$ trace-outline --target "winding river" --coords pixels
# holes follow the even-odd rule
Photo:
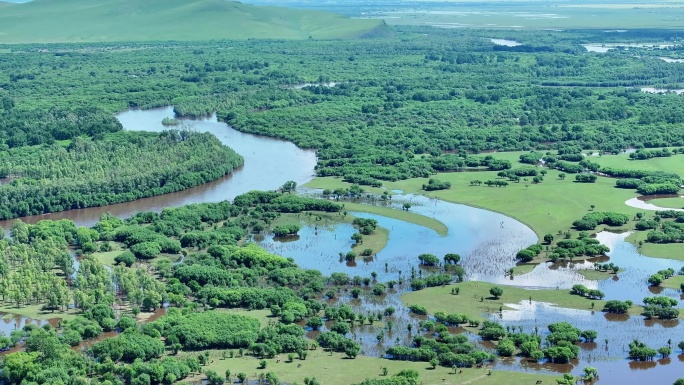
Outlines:
[[[516,221],[499,214],[419,196],[400,195],[383,204],[399,209],[404,201],[412,202],[411,211],[442,221],[448,228],[448,234],[443,237],[434,231],[411,223],[372,214],[353,212],[354,216],[377,219],[380,226],[391,230],[387,246],[373,258],[359,259],[353,264],[339,259],[338,252],[350,250],[352,243],[350,237],[355,231],[351,225],[345,224],[319,228],[304,225],[298,239],[284,243],[270,236],[257,240],[261,246],[272,252],[292,258],[303,267],[319,270],[328,275],[334,272],[344,272],[351,276],[369,277],[372,271],[378,273],[378,281],[408,279],[411,269],[416,267],[416,255],[427,252],[440,256],[453,251],[460,254],[469,279],[536,289],[546,288],[565,290],[577,283],[603,291],[608,299],[631,300],[638,304],[645,297],[657,294],[679,299],[681,308],[684,304],[678,290],[650,287],[646,281],[649,275],[660,269],[672,268],[677,271],[684,265],[681,261],[649,258],[640,254],[635,246],[625,241],[629,233],[617,234],[603,231],[596,238],[611,248],[608,256],[585,261],[540,264],[530,273],[513,277],[503,275],[507,269],[515,265],[514,255],[517,250],[537,240],[536,235],[528,228]],[[581,344],[580,358],[567,365],[539,364],[520,359],[503,359],[494,364],[497,369],[566,372],[580,375],[584,366],[596,366],[604,379],[625,384],[643,384],[654,378],[670,383],[679,377],[684,354],[649,362],[633,362],[626,359],[627,343],[636,338],[656,348],[666,345],[669,338],[677,344],[684,336],[684,325],[678,320],[646,320],[639,316],[608,314],[596,311],[559,308],[547,303],[526,300],[506,305],[513,310],[491,309],[490,318],[507,326],[521,328],[529,334],[538,328],[543,335],[547,333],[546,326],[552,322],[567,321],[582,329],[598,330],[598,342]],[[382,299],[369,294],[357,301],[341,294],[334,302],[347,303],[360,313],[377,312],[389,306],[397,309],[395,332],[379,343],[376,339],[377,329],[367,325],[356,329],[352,337],[362,344],[364,355],[383,356],[384,350],[398,342],[409,344],[412,336],[405,332],[409,324],[417,331],[420,318],[410,315],[399,298],[408,290],[405,286],[398,286]],[[586,279],[578,270],[593,268],[593,262],[605,262],[609,260],[620,266],[622,271],[612,278],[599,281]],[[484,348],[493,349],[493,344],[481,343]],[[310,332],[312,338],[317,332]]]
[[[154,211],[159,212],[165,208],[205,202],[218,202],[224,200],[231,200],[236,196],[254,190],[275,190],[291,179],[301,185],[313,179],[316,160],[315,151],[298,148],[291,142],[260,136],[242,133],[222,122],[218,122],[216,115],[205,118],[197,119],[179,119],[182,125],[171,128],[185,128],[213,134],[223,143],[244,157],[244,165],[226,176],[216,181],[182,191],[109,206],[87,208],[21,218],[24,222],[33,223],[45,219],[68,219],[74,221],[77,226],[93,226],[104,212],[120,217],[125,218],[142,211]],[[150,131],[157,132],[172,129],[161,124],[163,118],[174,118],[173,107],[146,110],[130,110],[116,115],[126,131]],[[12,220],[0,221],[0,226],[5,229],[10,229]]]
[[[532,230],[518,221],[497,213],[420,196],[399,194],[389,202],[364,202],[400,209],[403,202],[410,202],[412,212],[436,219],[447,226],[448,234],[443,236],[428,228],[378,215],[353,212],[354,216],[377,219],[380,226],[390,231],[387,246],[372,258],[355,262],[340,261],[338,253],[351,249],[351,236],[355,231],[349,224],[341,224],[324,228],[305,226],[294,241],[282,242],[267,236],[255,240],[269,251],[293,258],[302,267],[320,270],[324,275],[339,272],[366,277],[376,271],[379,281],[407,279],[417,264],[416,256],[425,252],[441,256],[447,253],[460,253],[469,279],[532,288],[549,288],[566,289],[577,283],[602,290],[608,299],[630,299],[638,303],[644,297],[652,294],[646,282],[647,277],[657,270],[671,267],[678,271],[684,262],[641,256],[635,247],[625,241],[626,234],[599,233],[598,239],[611,248],[610,259],[624,270],[611,279],[600,281],[587,280],[577,270],[593,267],[591,262],[539,264],[531,273],[513,277],[504,274],[515,263],[515,252],[539,240]],[[561,309],[544,303],[524,301],[509,306],[517,309],[490,316],[509,326],[521,327],[531,333],[536,326],[543,330],[549,323],[566,320],[584,329],[593,329],[599,331],[599,343],[582,345],[579,365],[537,365],[519,360],[499,361],[496,368],[519,370],[545,369],[578,374],[583,366],[595,366],[610,383],[636,384],[651,383],[654,377],[663,383],[671,383],[677,378],[684,356],[646,363],[632,363],[626,360],[625,345],[635,337],[656,348],[664,345],[669,337],[676,343],[684,338],[683,328],[679,321],[645,321],[642,317],[616,316],[590,311]],[[303,184],[312,179],[316,162],[315,151],[299,149],[290,142],[241,133],[212,117],[182,120],[182,127],[210,132],[245,158],[244,166],[220,180],[180,192],[115,205],[21,218],[30,224],[43,219],[71,219],[79,226],[92,226],[105,211],[123,218],[140,211],[160,211],[164,208],[194,203],[223,201],[251,190],[275,190],[288,180]],[[407,290],[404,284],[391,290],[381,300],[370,295],[356,301],[340,294],[334,301],[346,302],[362,313],[382,311],[387,305],[397,308],[396,327],[382,342],[376,342],[376,326],[360,326],[353,337],[362,343],[364,354],[381,356],[385,348],[399,341],[407,344],[411,336],[405,332],[410,323],[416,331],[419,319],[409,316],[399,297]],[[172,107],[144,111],[132,110],[116,115],[126,130],[160,131],[166,129],[161,123],[164,117],[173,117]],[[0,328],[6,332],[29,321],[18,316],[0,323]],[[680,293],[665,288],[658,294],[680,299]],[[1,226],[9,228],[11,221],[5,221]]]

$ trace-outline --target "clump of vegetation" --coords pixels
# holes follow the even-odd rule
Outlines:
[[[610,226],[621,226],[629,222],[630,218],[625,214],[610,212],[592,212],[587,214],[578,221],[573,222],[573,227],[580,231],[585,230],[594,230],[599,225],[604,224]]]
[[[291,224],[287,225],[283,225],[277,226],[272,230],[275,236],[281,237],[290,235],[294,235],[298,233],[300,229],[299,225],[294,224]]]
[[[427,184],[423,184],[421,188],[425,191],[427,191],[446,190],[451,188],[451,183],[449,182],[445,182],[434,179],[430,178],[432,179],[429,179]]]
[[[180,121],[174,118],[165,117],[162,121],[162,125],[167,126],[176,126],[180,124]]]

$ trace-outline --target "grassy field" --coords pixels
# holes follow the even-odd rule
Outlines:
[[[684,199],[680,197],[678,198],[662,198],[650,200],[647,202],[657,206],[667,208],[672,208],[679,209],[684,208]]]
[[[551,303],[560,307],[584,310],[592,310],[592,302],[595,310],[600,311],[606,301],[592,300],[576,295],[571,295],[568,289],[558,290],[528,290],[510,286],[495,285],[486,282],[470,281],[444,287],[435,287],[407,293],[402,296],[403,303],[407,305],[418,304],[425,306],[430,314],[438,311],[465,314],[474,319],[482,320],[486,319],[482,314],[491,313],[498,313],[500,309],[513,310],[504,304],[516,304],[526,300]],[[503,289],[503,295],[498,299],[494,299],[488,292],[493,286],[497,286]],[[630,310],[630,314],[641,314],[641,308],[635,306]],[[458,295],[451,294],[451,289],[459,286],[460,290]]]
[[[651,158],[646,160],[633,160],[629,159],[629,154],[623,153],[624,154],[601,156],[595,156],[590,158],[591,161],[605,167],[626,168],[638,170],[659,171],[664,171],[676,173],[683,177],[684,177],[684,155],[675,155],[668,157]]]
[[[0,312],[23,316],[34,319],[43,320],[58,318],[69,320],[74,319],[80,312],[75,309],[70,309],[67,311],[53,311],[55,312],[41,310],[42,305],[31,305],[18,307],[4,303],[0,307]]]
[[[326,385],[347,385],[360,382],[367,378],[374,378],[383,379],[381,367],[387,367],[389,377],[405,369],[412,369],[417,371],[423,384],[458,384],[489,385],[524,384],[532,384],[541,379],[546,383],[553,383],[555,378],[560,377],[537,373],[511,372],[493,370],[488,376],[489,368],[462,368],[462,373],[454,374],[452,369],[438,367],[434,370],[430,369],[430,364],[423,362],[392,361],[384,359],[359,356],[355,359],[347,359],[340,353],[331,354],[320,349],[310,351],[306,360],[299,360],[295,358],[293,362],[289,362],[285,354],[280,354],[280,363],[275,359],[267,360],[267,368],[258,370],[259,360],[252,357],[239,357],[222,359],[219,352],[212,352],[212,362],[202,369],[213,370],[222,375],[227,369],[231,371],[233,377],[242,372],[248,375],[250,379],[257,379],[260,373],[274,372],[280,381],[302,384],[306,377],[310,378],[314,377]],[[198,375],[185,380],[191,382],[200,380],[204,375]]]
[[[498,212],[514,218],[530,226],[541,239],[545,233],[556,234],[560,231],[567,231],[573,222],[589,212],[594,204],[594,211],[613,211],[627,214],[631,216],[642,210],[624,205],[625,201],[636,196],[637,192],[626,189],[618,189],[614,187],[615,179],[599,177],[596,183],[576,183],[572,174],[567,175],[563,181],[559,177],[560,171],[547,169],[548,173],[541,184],[522,181],[502,188],[481,186],[470,186],[470,181],[475,179],[483,181],[497,179],[496,172],[485,171],[474,173],[437,173],[433,178],[452,183],[452,189],[426,193],[421,186],[428,181],[424,177],[394,182],[383,182],[384,187],[388,190],[400,190],[404,193],[417,193],[455,203],[459,203]],[[684,175],[684,156],[678,155],[666,158],[656,158],[640,161],[630,160],[626,154],[591,157],[592,162],[611,167],[650,170],[664,170]],[[684,246],[680,244],[644,244],[640,251],[644,255],[662,258],[684,259]],[[307,187],[326,188],[348,187],[350,185],[335,177],[315,178]],[[503,152],[494,154],[496,158],[510,160],[516,168],[520,165],[517,161],[521,152]],[[636,233],[627,239],[634,244],[645,239],[646,233]],[[514,269],[514,274],[520,274],[530,267],[520,267]],[[369,192],[378,193],[386,190],[368,188]],[[633,223],[628,223],[623,230],[633,230]]]
[[[610,279],[616,276],[611,272],[604,272],[591,269],[587,269],[585,270],[580,270],[577,272],[586,278],[586,279],[593,280],[601,280]]]
[[[679,285],[684,284],[684,275],[676,275],[664,281],[661,285],[661,286],[678,290],[680,290],[681,286]]]
[[[215,311],[232,313],[235,314],[253,318],[257,319],[259,321],[262,328],[268,325],[271,320],[279,320],[276,318],[271,318],[271,311],[267,309],[255,310],[233,309],[216,309]]]
[[[285,39],[310,39],[353,38],[368,34],[384,33],[383,21],[351,19],[327,12],[298,10],[276,7],[258,7],[237,2],[221,0],[115,0],[95,3],[89,0],[35,0],[25,4],[5,4],[0,15],[0,42],[9,43],[92,42],[105,41],[142,41],[234,39],[262,38]]]
[[[616,211],[632,215],[640,210],[626,206],[624,202],[637,194],[633,191],[614,188],[614,179],[600,177],[595,184],[575,183],[571,174],[561,181],[558,176],[560,172],[553,170],[548,170],[543,182],[539,184],[528,182],[512,183],[507,187],[502,188],[482,186],[470,186],[470,181],[475,179],[483,181],[497,179],[497,172],[486,171],[474,173],[459,172],[455,173],[441,173],[432,177],[441,181],[449,181],[452,185],[451,189],[427,193],[422,190],[422,185],[428,182],[426,178],[418,178],[394,182],[384,182],[385,187],[390,190],[401,190],[405,193],[417,193],[455,203],[461,203],[502,213],[526,224],[532,228],[540,238],[547,233],[555,234],[559,231],[568,229],[574,221],[580,218],[591,210],[591,205],[595,205],[595,211]],[[344,182],[328,177],[315,179],[307,186],[316,187],[336,182],[338,186],[343,186]]]
[[[638,251],[643,255],[655,258],[673,259],[676,260],[684,261],[684,245],[680,243],[658,244],[649,243],[645,242],[648,232],[646,231],[635,231],[626,238],[626,241],[636,245],[643,241],[642,246],[638,246]]]
[[[99,259],[104,265],[113,266],[115,265],[115,260],[116,256],[117,256],[123,252],[122,245],[115,242],[109,242],[112,247],[112,250],[108,252],[99,252],[93,253],[93,256]],[[100,243],[98,243],[99,248]]]
[[[418,214],[413,213],[409,211],[398,210],[389,208],[362,204],[349,202],[344,202],[345,210],[352,211],[362,212],[380,215],[387,217],[396,219],[426,227],[431,229],[443,236],[447,234],[448,228],[441,221]]]
[[[532,271],[537,265],[538,264],[530,263],[525,263],[527,264],[516,265],[513,269],[513,276],[526,274]]]

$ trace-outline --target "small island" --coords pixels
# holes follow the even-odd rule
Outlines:
[[[167,126],[176,126],[180,125],[180,121],[174,118],[165,117],[162,121],[162,125]]]

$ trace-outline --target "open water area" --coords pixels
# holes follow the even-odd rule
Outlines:
[[[387,246],[373,257],[349,262],[340,258],[339,253],[345,253],[352,248],[351,235],[357,231],[350,225],[343,223],[323,226],[305,225],[296,237],[278,240],[267,234],[254,240],[267,250],[286,257],[292,257],[301,267],[320,270],[325,276],[340,271],[352,276],[370,277],[372,272],[378,273],[378,282],[409,281],[412,269],[419,275],[427,275],[431,271],[419,269],[417,256],[427,252],[441,257],[447,253],[459,253],[468,279],[528,288],[566,290],[576,283],[603,291],[608,299],[631,300],[638,304],[646,297],[656,294],[676,298],[682,308],[681,293],[670,289],[654,290],[648,287],[647,278],[657,270],[669,268],[679,271],[684,262],[643,256],[635,246],[625,241],[627,234],[600,232],[596,238],[611,249],[608,255],[594,260],[540,264],[528,274],[512,277],[505,273],[514,266],[517,251],[539,240],[529,227],[516,220],[494,212],[417,195],[404,195],[400,192],[390,201],[366,200],[361,203],[383,205],[399,210],[404,202],[411,202],[410,211],[442,222],[449,229],[445,236],[423,226],[374,214],[351,212],[353,216],[376,219],[379,226],[390,231]],[[508,305],[516,310],[493,311],[489,318],[527,332],[547,333],[546,325],[565,320],[579,328],[596,330],[600,336],[594,344],[582,344],[579,360],[567,365],[539,364],[517,359],[496,361],[494,368],[516,370],[545,370],[579,374],[584,366],[598,367],[602,383],[638,384],[669,383],[682,376],[684,356],[678,355],[676,344],[684,338],[680,321],[651,321],[639,316],[605,314],[598,309],[594,311],[564,309],[532,300]],[[165,208],[194,203],[223,201],[252,190],[274,190],[290,179],[301,185],[314,178],[315,151],[299,149],[289,142],[237,132],[213,116],[200,119],[182,119],[180,128],[211,132],[245,158],[245,164],[231,175],[216,181],[184,191],[122,204],[23,218],[29,224],[42,219],[71,219],[79,226],[92,226],[105,211],[124,218],[141,211],[160,211]],[[380,313],[390,306],[396,309],[395,315],[375,324],[356,327],[351,337],[362,343],[362,354],[382,357],[386,348],[397,343],[408,344],[417,331],[421,317],[411,316],[401,301],[401,295],[408,290],[406,282],[378,297],[370,293],[371,284],[357,300],[343,290],[330,300],[330,304],[347,303],[360,314]],[[162,118],[174,116],[172,107],[144,111],[132,110],[117,115],[126,130],[160,131],[168,128],[161,124]],[[671,339],[676,353],[666,359],[637,363],[627,360],[627,344],[636,338],[655,348],[663,346]],[[577,271],[593,268],[593,262],[616,263],[623,270],[612,278],[600,281],[588,280]],[[54,321],[33,321],[21,316],[5,315],[0,322],[0,329],[6,334],[29,323],[41,324]],[[384,327],[385,335],[381,342],[375,337]],[[479,343],[477,335],[470,333],[468,338]],[[11,225],[8,220],[1,224],[6,230]],[[308,335],[313,338],[318,332],[309,331]],[[482,343],[483,348],[492,349],[491,345]],[[406,332],[410,323],[413,334]],[[392,331],[386,330],[391,320]],[[164,313],[160,310],[151,319]]]
[[[369,277],[372,272],[378,273],[378,282],[409,278],[411,268],[417,269],[417,255],[428,252],[442,257],[445,253],[460,253],[468,279],[517,286],[529,289],[548,289],[567,290],[576,283],[605,292],[607,299],[630,300],[639,305],[643,298],[658,294],[678,299],[682,308],[682,296],[678,290],[650,287],[646,279],[657,270],[672,268],[678,271],[684,264],[680,261],[642,256],[635,246],[625,241],[629,233],[600,232],[596,238],[611,249],[607,256],[580,261],[539,264],[532,272],[518,276],[507,276],[506,271],[515,265],[515,252],[536,241],[536,235],[523,224],[500,214],[420,196],[395,195],[390,203],[381,203],[399,209],[404,201],[412,202],[411,211],[443,222],[448,228],[448,235],[442,236],[430,229],[407,222],[372,214],[352,212],[354,216],[376,219],[380,226],[391,230],[387,246],[372,259],[358,258],[354,264],[340,259],[339,252],[349,250],[353,243],[350,238],[354,231],[352,225],[342,224],[332,227],[303,227],[298,240],[282,242],[268,235],[258,243],[269,251],[294,259],[301,266],[322,271],[325,276],[340,271],[352,276]],[[536,330],[542,335],[548,334],[547,325],[566,320],[582,330],[596,330],[599,335],[596,342],[580,344],[580,358],[567,365],[531,362],[524,359],[500,359],[494,368],[512,370],[539,370],[580,375],[585,365],[598,368],[602,378],[626,384],[641,384],[655,377],[666,379],[664,383],[672,382],[681,375],[683,355],[678,355],[677,343],[684,338],[684,329],[678,320],[646,320],[641,316],[603,313],[599,307],[593,311],[560,308],[548,303],[524,300],[519,303],[506,305],[516,310],[492,311],[488,318],[531,334]],[[340,293],[330,304],[346,303],[362,314],[382,312],[386,307],[394,307],[393,330],[379,343],[376,337],[383,327],[367,325],[356,328],[353,337],[363,345],[363,354],[382,357],[385,349],[397,343],[409,344],[424,317],[416,317],[401,303],[401,295],[410,289],[401,284],[381,297],[373,296],[369,289],[361,299],[351,299],[349,293]],[[637,338],[655,348],[665,346],[670,339],[673,343],[673,354],[670,358],[637,363],[627,359],[628,343]],[[594,262],[605,263],[609,261],[616,264],[623,270],[611,278],[599,281],[586,279],[579,271],[593,268]],[[482,348],[494,350],[490,343],[481,343]],[[413,334],[407,334],[408,323],[412,325]],[[479,341],[473,333],[470,339]],[[466,327],[463,331],[475,331]]]
[[[158,132],[174,129],[185,129],[212,133],[224,144],[230,147],[244,157],[244,165],[218,180],[178,192],[102,207],[87,208],[21,218],[24,222],[33,223],[45,219],[68,219],[74,221],[77,226],[92,226],[97,222],[102,214],[107,213],[124,218],[132,216],[141,211],[160,211],[168,207],[176,207],[194,203],[229,201],[237,196],[253,190],[275,190],[291,179],[301,185],[313,179],[316,156],[313,150],[300,149],[291,142],[255,135],[242,133],[217,120],[216,115],[195,119],[179,119],[181,125],[167,127],[161,124],[163,118],[174,118],[173,106],[147,110],[132,109],[117,115],[125,130]],[[0,226],[6,230],[10,228],[12,220],[0,221]]]

